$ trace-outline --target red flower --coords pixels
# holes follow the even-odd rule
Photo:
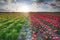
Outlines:
[[[60,38],[58,37],[53,37],[52,40],[60,40]]]
[[[35,40],[34,36],[33,38],[32,36],[32,40]]]
[[[46,39],[48,39],[48,36],[45,36]]]
[[[43,32],[43,34],[47,34],[47,32]]]
[[[57,32],[57,30],[53,30],[53,32]]]

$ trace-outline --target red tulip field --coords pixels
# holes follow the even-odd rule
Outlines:
[[[35,13],[31,13],[30,15],[30,19],[32,32],[32,40],[60,40],[60,21],[59,23],[60,19],[60,16],[48,14],[43,14]]]
[[[23,13],[0,13],[0,40],[60,40],[60,16],[59,15],[55,15],[51,13],[45,14],[47,13],[35,13],[31,12],[33,13],[28,13],[28,18],[27,16],[22,14]],[[56,14],[57,14],[57,13],[56,12]]]

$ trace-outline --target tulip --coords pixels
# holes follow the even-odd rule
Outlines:
[[[53,32],[57,32],[57,30],[53,30]]]
[[[36,29],[38,28],[34,27],[35,30],[38,30]]]
[[[47,32],[43,32],[43,34],[47,34]]]
[[[45,36],[46,39],[48,39],[48,36]]]
[[[48,29],[50,31],[53,29]]]
[[[34,36],[33,38],[32,36],[32,40],[35,40]]]
[[[60,38],[59,37],[55,37],[55,40],[60,40]]]
[[[52,40],[55,40],[55,37],[53,37]]]

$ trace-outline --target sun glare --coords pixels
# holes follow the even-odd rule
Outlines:
[[[22,12],[29,12],[29,7],[25,5],[26,6],[22,6],[21,9]]]
[[[29,12],[30,11],[30,7],[27,5],[24,4],[20,5],[16,11],[23,12]]]

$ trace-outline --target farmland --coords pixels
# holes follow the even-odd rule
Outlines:
[[[12,12],[1,12],[0,15],[0,40],[60,40],[60,13],[46,13],[34,12],[26,13]]]
[[[54,13],[31,13],[30,16],[31,27],[32,33],[32,40],[60,40],[60,21],[59,23],[60,19],[60,17],[59,14],[58,16],[56,12],[56,14]]]
[[[20,33],[20,31],[22,28],[25,25],[25,26],[27,25],[27,28],[30,25],[27,23],[27,20],[30,20],[22,14],[20,13],[7,13],[7,12],[6,13],[0,13],[0,40],[17,40]],[[21,32],[22,33],[21,35],[23,35],[23,33],[24,33],[25,36],[25,33],[24,32]],[[25,24],[26,22],[27,24]],[[24,30],[24,29],[23,29]],[[22,40],[23,40],[23,39]]]

